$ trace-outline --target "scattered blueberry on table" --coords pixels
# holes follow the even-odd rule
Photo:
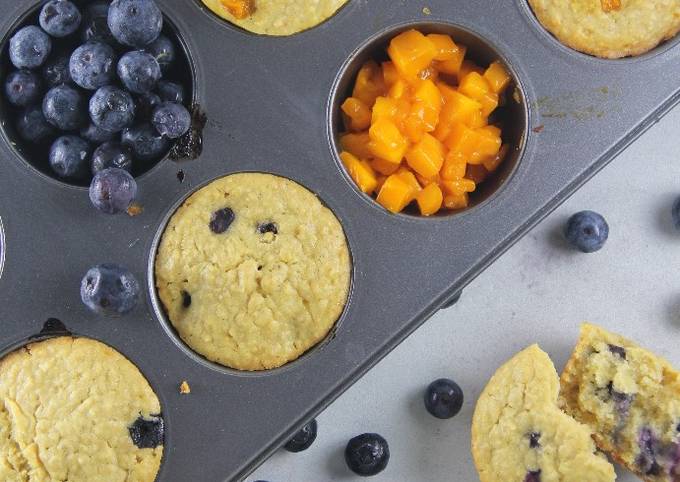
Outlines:
[[[93,312],[104,315],[119,315],[124,314],[132,310],[138,301],[140,290],[140,286],[137,280],[129,270],[117,264],[105,263],[96,266],[88,270],[81,283],[80,293],[83,303]]]
[[[146,170],[170,151],[174,140],[184,136],[191,128],[191,115],[184,105],[186,89],[173,75],[181,75],[177,39],[163,31],[163,14],[154,0],[123,0],[83,2],[64,0],[51,0],[44,3],[32,25],[23,24],[12,33],[9,43],[10,68],[3,77],[4,95],[19,138],[27,143],[25,153],[31,162],[42,163],[49,158],[55,177],[85,185],[92,175],[109,167],[121,168],[135,175]],[[87,153],[86,159],[79,158],[82,151]]]
[[[356,474],[362,476],[371,476],[376,475],[384,470],[387,466],[390,456],[389,446],[386,440],[378,434],[372,433],[366,433],[351,439],[347,444],[344,455],[348,467]]]
[[[284,446],[285,450],[294,453],[305,451],[312,445],[316,438],[318,426],[316,420],[314,419],[302,427]]]
[[[424,403],[428,412],[435,417],[441,419],[448,419],[453,417],[459,413],[462,407],[464,398],[462,390],[459,385],[452,380],[443,378],[434,381],[427,387],[424,397]]]
[[[137,193],[137,186],[136,182],[130,173],[123,169],[115,167],[111,167],[102,170],[96,173],[93,178],[89,190],[89,197],[94,207],[107,214],[115,214],[126,212],[135,198]]]
[[[600,250],[607,241],[609,233],[609,227],[603,216],[593,211],[581,211],[570,217],[565,228],[565,236],[568,242],[575,248],[584,253],[592,253]]]

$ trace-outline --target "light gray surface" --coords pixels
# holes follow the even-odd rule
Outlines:
[[[634,339],[663,355],[680,368],[680,275],[680,233],[673,233],[669,210],[675,196],[680,195],[680,135],[680,108],[676,108],[470,285],[457,306],[436,315],[318,417],[319,435],[315,444],[304,454],[277,453],[248,480],[264,479],[274,482],[317,482],[335,480],[372,480],[376,482],[456,481],[471,482],[478,480],[471,458],[469,430],[474,403],[488,378],[502,362],[530,343],[538,342],[551,356],[560,371],[576,339],[579,322],[589,320]],[[377,431],[389,440],[392,459],[385,473],[371,479],[354,478],[344,466],[342,451],[349,437],[367,431]],[[609,242],[601,252],[586,256],[566,250],[559,234],[566,217],[580,209],[594,209],[606,216],[611,229]],[[461,414],[449,421],[439,421],[425,413],[421,399],[423,387],[431,380],[443,376],[454,378],[463,388],[467,398]],[[638,479],[623,474],[618,481],[631,482]]]

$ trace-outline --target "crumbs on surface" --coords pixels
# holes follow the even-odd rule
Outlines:
[[[127,210],[127,214],[132,217],[138,216],[142,213],[144,209],[142,205],[136,202],[132,202],[129,206]]]
[[[191,393],[191,389],[190,386],[186,380],[182,381],[179,387],[179,393],[182,394],[189,394]]]

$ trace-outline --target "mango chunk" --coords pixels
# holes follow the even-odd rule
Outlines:
[[[349,133],[340,136],[340,144],[343,150],[349,152],[360,159],[368,159],[374,156],[373,155],[369,148],[370,137],[367,131],[362,133]]]
[[[448,180],[458,180],[466,176],[467,161],[466,157],[461,152],[455,151],[449,151],[446,157],[442,168],[440,174],[441,179]]]
[[[435,62],[435,65],[440,72],[445,74],[457,76],[460,72],[463,65],[465,56],[468,49],[464,46],[457,45],[458,48],[457,51],[453,54],[451,59],[440,61]]]
[[[371,123],[371,111],[366,104],[363,103],[359,98],[349,97],[342,104],[341,109],[350,120],[349,125],[350,130],[357,131],[368,129]]]
[[[467,75],[472,72],[476,72],[481,75],[484,73],[484,69],[475,63],[469,60],[464,60],[462,63],[457,76],[459,82]]]
[[[491,64],[486,70],[483,75],[488,82],[493,92],[499,94],[503,92],[509,84],[511,80],[511,76],[506,70],[500,62],[496,61]]]
[[[360,160],[348,152],[342,152],[340,155],[342,161],[349,174],[361,191],[368,194],[373,192],[377,185],[377,181],[375,173],[368,163]]]
[[[401,75],[410,81],[415,81],[419,79],[420,72],[428,68],[438,53],[437,49],[432,41],[420,32],[416,30],[408,30],[393,38],[387,50],[389,57]]]
[[[430,216],[437,213],[441,208],[443,201],[443,194],[440,188],[435,182],[427,186],[415,196],[420,211],[423,216]]]
[[[369,130],[369,138],[370,136],[369,148],[375,157],[384,159],[389,162],[400,163],[408,147],[408,142],[393,122],[387,119],[382,118],[373,123]]]
[[[450,36],[443,34],[430,34],[426,36],[434,45],[437,51],[434,60],[441,61],[451,60],[455,58],[459,50],[458,47]]]
[[[372,168],[377,172],[383,175],[387,176],[392,174],[398,170],[402,163],[393,163],[389,161],[382,159],[378,158],[373,160],[369,163]]]
[[[403,167],[399,167],[401,168],[395,173],[411,187],[413,191],[411,201],[415,199],[415,196],[422,188],[419,182],[416,178],[413,172]]]
[[[222,6],[233,16],[238,19],[244,19],[250,17],[254,13],[256,9],[254,0],[221,0]]]
[[[384,81],[381,70],[377,63],[371,60],[365,63],[358,72],[353,91],[351,96],[359,99],[368,106],[372,107],[377,97],[385,93],[385,88]]]
[[[396,213],[400,212],[412,201],[414,193],[412,186],[399,175],[393,174],[388,177],[384,182],[377,196],[377,202],[391,212]]]
[[[420,142],[410,148],[406,153],[406,159],[409,166],[417,173],[426,178],[432,178],[438,174],[444,161],[445,152],[443,144],[433,136],[426,133]]]
[[[464,192],[459,194],[446,194],[444,197],[443,203],[446,208],[452,210],[456,210],[463,209],[469,206],[469,197],[468,193]]]
[[[444,190],[447,194],[451,194],[456,195],[458,194],[474,192],[476,189],[476,184],[470,179],[463,178],[456,180],[442,180],[441,185]]]

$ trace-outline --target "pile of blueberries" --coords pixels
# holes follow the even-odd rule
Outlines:
[[[185,134],[191,127],[191,116],[184,104],[184,87],[178,83],[162,78],[170,72],[176,58],[176,47],[173,41],[162,33],[163,13],[153,0],[97,0],[88,4],[81,10],[69,0],[49,0],[43,6],[39,15],[39,25],[23,26],[9,40],[9,57],[15,69],[4,78],[6,100],[16,108],[16,131],[23,140],[34,145],[44,146],[52,171],[61,179],[81,183],[99,177],[92,200],[99,209],[111,213],[125,210],[136,188],[131,172],[141,172],[168,153],[173,140]],[[113,189],[113,197],[122,192],[120,199],[109,200],[109,193],[101,189]]]

